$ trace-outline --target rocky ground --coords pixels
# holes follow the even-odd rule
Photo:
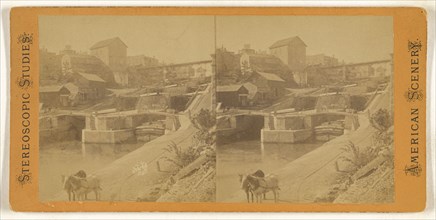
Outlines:
[[[172,185],[168,191],[160,197],[157,201],[160,202],[215,202],[215,170],[212,168],[207,169],[201,168],[196,171],[190,175],[186,177],[181,179]]]
[[[356,181],[349,186],[347,190],[339,194],[339,195],[334,201],[334,203],[386,203],[390,203],[394,202],[394,197],[395,193],[394,188],[394,171],[391,167],[387,166],[381,166],[369,175]]]

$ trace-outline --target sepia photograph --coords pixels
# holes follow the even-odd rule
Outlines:
[[[80,0],[24,1],[0,0],[1,15],[0,136],[1,184],[0,219],[291,219],[435,219],[435,94],[435,1],[291,1],[219,1],[215,0],[123,1]]]
[[[339,203],[343,204],[376,203],[394,203],[393,110],[393,21],[392,17],[372,16],[216,16],[216,62],[217,168],[216,176],[217,202],[260,203]]]
[[[209,217],[228,212],[251,215],[298,212],[347,213],[424,212],[434,203],[429,198],[432,192],[428,135],[429,118],[428,55],[432,50],[427,9],[415,7],[187,7],[15,7],[10,9],[10,73],[6,75],[10,102],[6,109],[8,136],[5,154],[7,168],[4,191],[11,212],[40,212],[42,217],[52,212],[109,212],[110,216],[126,212],[195,213]]]
[[[39,176],[39,197],[41,201],[94,201],[171,202],[215,202],[215,167],[215,116],[212,103],[213,87],[212,89],[214,40],[214,18],[209,16],[39,16]]]
[[[393,120],[393,22],[390,16],[236,16],[39,16],[39,69],[39,141],[40,145],[39,192],[40,201],[218,202],[223,203],[394,203]]]

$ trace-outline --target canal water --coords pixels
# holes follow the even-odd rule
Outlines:
[[[70,175],[75,173],[80,170],[84,170],[89,174],[103,168],[117,159],[138,148],[144,145],[145,142],[128,143],[118,144],[86,144],[84,147],[80,141],[66,141],[62,142],[41,144],[40,152],[39,171],[39,196],[41,201],[63,200],[67,199],[67,193],[63,192],[62,175]],[[245,174],[254,172],[258,169],[262,170],[266,173],[271,173],[307,153],[321,146],[323,142],[315,142],[296,144],[264,144],[263,149],[259,140],[236,140],[231,143],[220,143],[217,147],[217,176],[216,180],[217,194],[217,201],[224,201],[238,192],[243,193],[240,187],[238,174]],[[86,150],[84,155],[82,150],[83,146]]]
[[[217,184],[216,182],[217,191],[216,195],[217,201],[225,201],[239,192],[244,194],[240,187],[239,178],[239,174],[245,174],[252,173],[259,169],[263,171],[267,174],[272,173],[305,154],[317,148],[323,144],[323,142],[313,142],[293,144],[285,144],[269,143],[262,146],[260,140],[246,140],[223,144],[218,144],[217,149]]]
[[[73,174],[80,170],[84,170],[87,174],[91,174],[97,170],[101,169],[115,160],[136,149],[144,145],[145,142],[141,142],[117,144],[90,144],[82,145],[82,141],[69,141],[50,143],[41,144],[39,155],[39,196],[41,201],[48,201],[59,200],[60,194],[64,199],[68,199],[67,194],[63,192],[62,175],[68,176]],[[82,148],[85,147],[85,154],[83,154]]]

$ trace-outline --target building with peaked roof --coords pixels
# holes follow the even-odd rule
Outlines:
[[[95,82],[104,83],[107,82],[98,76],[94,74],[89,74],[81,72],[77,73],[87,80],[90,81]]]
[[[301,71],[305,68],[306,60],[306,48],[307,46],[301,38],[297,36],[284,39],[274,42],[269,48],[271,54],[277,57],[290,68],[291,71]]]
[[[250,82],[247,82],[242,85],[246,88],[247,88],[248,92],[248,99],[250,100],[254,100],[256,96],[257,92],[257,86]]]
[[[77,86],[79,91],[78,92],[79,97],[77,99],[80,101],[77,103],[85,103],[92,100],[96,100],[104,98],[106,94],[106,81],[94,74],[85,73],[81,72],[75,72],[72,78],[70,78],[69,82],[72,83]]]
[[[68,79],[75,73],[81,72],[87,73],[91,73],[96,75],[102,79],[110,85],[115,83],[114,75],[111,69],[99,59],[91,55],[77,54],[75,55],[63,55],[61,60],[62,70],[62,75],[64,79]]]
[[[94,56],[100,59],[104,63],[111,68],[112,71],[117,72],[124,71],[127,64],[126,62],[127,54],[127,45],[118,37],[108,39],[97,42],[90,47],[91,53]]]
[[[278,76],[274,74],[270,73],[262,72],[257,72],[259,75],[269,81],[284,82],[286,81],[284,80]]]
[[[79,94],[80,88],[76,85],[72,83],[67,83],[63,85],[60,91],[60,99],[61,105],[65,107],[70,106],[75,106],[81,102]]]
[[[62,87],[63,86],[57,85],[52,85],[50,86],[40,86],[39,89],[39,95],[40,103],[42,103],[45,105],[43,106],[51,107],[55,107],[60,105],[60,91]]]
[[[219,104],[220,102],[222,107],[240,107],[247,106],[248,104],[248,96],[249,92],[247,88],[246,89],[244,85],[224,85],[220,86],[217,86],[216,91],[216,99]]]
[[[277,75],[275,74],[257,71],[256,71],[249,77],[248,81],[255,85],[257,88],[257,95],[256,100],[259,104],[266,103],[270,102],[279,98],[285,95],[286,93],[287,82]]]
[[[259,71],[273,73],[281,75],[285,75],[290,73],[289,69],[280,59],[275,56],[268,54],[262,54],[252,53],[254,54],[247,53],[243,53],[240,57],[241,74],[244,75],[251,73],[253,71]]]

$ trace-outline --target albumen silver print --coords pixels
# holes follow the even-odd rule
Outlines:
[[[388,16],[98,16],[39,16],[39,197],[41,201],[85,201],[260,203],[325,203],[358,204],[391,203],[395,201],[394,177],[393,118],[393,17]]]

